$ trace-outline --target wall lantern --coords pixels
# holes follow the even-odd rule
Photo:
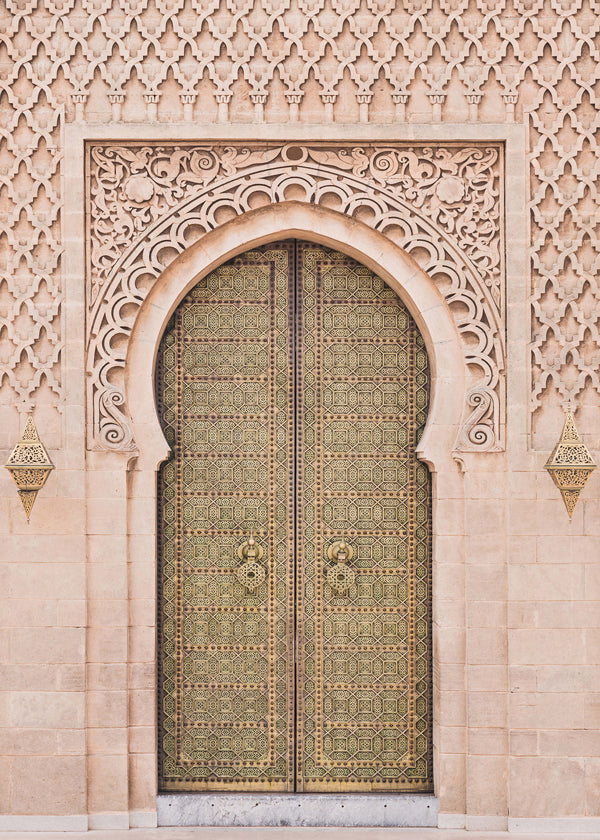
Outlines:
[[[38,492],[44,485],[50,472],[54,467],[43,444],[40,439],[31,413],[30,413],[22,436],[11,453],[5,467],[11,474],[17,486],[19,495],[29,523],[32,508]]]
[[[581,438],[575,426],[570,405],[569,407],[560,438],[548,460],[545,465],[555,484],[560,491],[570,520],[580,494],[596,465],[587,447]]]

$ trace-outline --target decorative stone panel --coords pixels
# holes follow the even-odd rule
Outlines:
[[[324,144],[163,145],[134,143],[125,145],[92,145],[88,148],[90,245],[88,270],[89,330],[88,363],[91,448],[135,449],[125,402],[123,376],[129,336],[138,308],[166,266],[194,242],[222,223],[267,203],[295,200],[330,208],[370,225],[408,252],[439,287],[451,310],[463,340],[468,379],[464,419],[456,448],[460,451],[492,451],[502,449],[503,378],[504,360],[503,186],[502,148],[498,145],[436,145],[400,144],[383,147]]]
[[[407,0],[401,4],[391,0],[264,0],[159,0],[155,2],[74,0],[0,0],[0,215],[0,408],[61,403],[61,222],[60,173],[62,154],[61,128],[63,120],[105,124],[111,121],[218,123],[429,122],[480,123],[522,121],[528,122],[529,205],[532,309],[531,406],[534,436],[548,445],[555,433],[553,408],[568,401],[595,409],[600,398],[597,276],[600,248],[597,234],[598,124],[597,88],[600,27],[599,0]],[[594,430],[593,413],[583,414],[578,426],[584,432]]]

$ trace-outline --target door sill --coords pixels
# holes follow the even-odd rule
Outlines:
[[[438,819],[438,798],[432,794],[274,794],[183,793],[157,795],[158,826],[277,826],[410,827],[436,827]]]

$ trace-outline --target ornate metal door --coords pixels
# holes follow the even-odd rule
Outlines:
[[[311,243],[286,241],[250,251],[206,276],[181,303],[163,337],[158,362],[157,389],[159,413],[174,456],[162,467],[159,479],[160,629],[159,695],[160,773],[162,790],[422,791],[431,789],[430,486],[428,471],[415,457],[415,448],[427,416],[429,375],[424,343],[411,317],[394,292],[371,271],[342,254]]]

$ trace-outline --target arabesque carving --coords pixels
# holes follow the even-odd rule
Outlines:
[[[409,252],[438,285],[450,307],[464,341],[465,362],[470,375],[464,421],[456,446],[459,451],[490,451],[502,449],[503,335],[502,157],[499,146],[488,145],[459,147],[406,144],[384,147],[327,145],[232,145],[222,146],[126,144],[89,146],[90,191],[89,316],[89,404],[92,410],[91,447],[127,449],[136,448],[124,400],[123,375],[129,334],[138,308],[166,266],[200,237],[223,222],[262,205],[293,199],[331,208],[367,223]]]
[[[528,122],[529,208],[533,314],[532,409],[536,428],[556,401],[595,405],[600,397],[598,312],[600,296],[597,280],[600,246],[595,229],[598,203],[598,76],[599,0],[443,0],[374,1],[350,0],[159,0],[142,4],[136,0],[18,2],[3,0],[0,4],[0,208],[4,227],[0,240],[0,403],[28,407],[44,391],[48,400],[60,403],[61,212],[60,181],[63,120],[106,124],[113,121],[213,124],[232,122],[275,124],[302,122],[494,123],[516,121]]]

